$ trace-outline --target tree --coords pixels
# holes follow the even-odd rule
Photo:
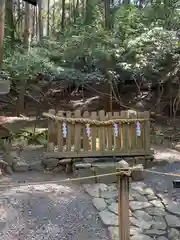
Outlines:
[[[4,39],[4,21],[5,5],[5,0],[0,0],[0,67],[2,67],[3,59],[4,45],[3,47]]]

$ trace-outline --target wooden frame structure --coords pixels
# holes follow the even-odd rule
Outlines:
[[[150,125],[149,112],[124,111],[111,113],[109,112],[106,113],[102,110],[98,112],[89,112],[85,111],[82,116],[79,110],[72,112],[66,112],[60,111],[57,113],[53,110],[49,110],[49,113],[43,113],[44,116],[48,117],[48,151],[44,154],[49,157],[66,158],[89,157],[112,156],[143,156],[151,154],[150,147]]]

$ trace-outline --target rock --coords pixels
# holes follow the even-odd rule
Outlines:
[[[88,184],[84,184],[83,186],[85,190],[90,196],[99,198],[101,194],[101,192],[106,191],[108,190],[108,186],[107,185],[102,183],[97,183],[99,184],[94,184],[92,185]]]
[[[44,169],[41,163],[41,161],[35,161],[31,163],[30,162],[28,169],[31,171],[43,171]]]
[[[158,199],[157,196],[153,195],[148,195],[146,196],[149,201],[153,200],[157,200]]]
[[[89,163],[95,162],[100,160],[97,158],[83,158],[83,160],[82,161],[86,163],[86,162]]]
[[[116,164],[113,162],[106,162],[104,163],[92,163],[92,167],[94,167],[95,173],[97,175],[112,173],[115,173],[116,171]],[[98,182],[106,183],[107,184],[111,184],[116,182],[117,181],[117,177],[116,175],[113,175],[109,176],[105,176],[101,178],[98,178]]]
[[[10,166],[12,167],[13,163],[17,161],[16,160],[18,157],[16,153],[15,155],[14,151],[12,156],[11,154],[13,153],[5,153],[3,158],[5,162],[7,162],[9,165]]]
[[[151,237],[143,234],[138,234],[133,236],[132,235],[131,240],[153,240]]]
[[[28,165],[26,162],[22,161],[19,161],[13,164],[13,170],[16,172],[24,172],[28,171],[29,166]]]
[[[155,229],[162,230],[166,230],[167,226],[166,222],[165,221],[164,217],[158,216],[154,216],[154,223],[152,224],[152,228]]]
[[[131,201],[129,205],[130,205],[130,208],[132,211],[139,210],[152,206],[149,202],[143,202],[135,201]]]
[[[137,182],[139,183],[135,182],[132,182],[131,185],[131,189],[138,192],[139,194],[144,195],[145,195],[145,193],[144,188],[145,190],[144,186],[145,186],[143,182]]]
[[[118,215],[118,203],[112,203],[112,204],[108,206],[108,209],[112,212]]]
[[[129,168],[130,167],[128,163],[124,160],[120,160],[122,161],[119,161],[117,167],[120,168]]]
[[[138,234],[142,232],[142,229],[138,228],[133,226],[133,227],[130,228],[130,236],[132,236]]]
[[[165,203],[166,204],[165,207],[167,211],[173,214],[178,215],[180,216],[180,205],[173,202],[168,202],[167,204]]]
[[[151,230],[145,230],[145,233],[153,237],[156,236],[160,236],[166,234],[166,231],[154,229],[149,229]]]
[[[147,213],[150,215],[155,216],[165,216],[166,214],[165,210],[160,208],[154,207],[148,207],[150,208],[146,208]]]
[[[139,218],[145,221],[152,221],[152,216],[151,216],[147,213],[146,212],[141,210],[136,210],[138,211],[133,212],[133,216],[136,218]]]
[[[136,191],[133,191],[132,189],[131,194],[134,199],[134,200],[142,202],[147,202],[147,198],[144,196],[140,194]]]
[[[133,217],[130,217],[130,221],[132,225],[133,223],[133,225],[142,229],[147,230],[151,228],[152,224],[152,222],[145,221],[139,218],[137,219]]]
[[[153,197],[155,196],[154,193],[154,191],[150,188],[145,188],[144,191],[144,195],[149,195]]]
[[[6,173],[8,174],[12,174],[13,172],[13,171],[11,167],[11,166],[8,165],[6,168]]]
[[[106,208],[107,205],[104,199],[100,198],[93,198],[92,202],[93,200],[93,203],[94,207],[95,206],[97,210],[102,211]]]
[[[161,236],[156,239],[158,240],[168,240],[166,237],[162,236]]]
[[[78,178],[82,178],[86,177],[95,176],[95,174],[93,168],[85,168],[87,169],[82,169],[76,170],[76,177]],[[89,191],[94,191],[93,189],[94,189],[93,185],[94,186],[96,182],[96,177],[88,179],[83,179],[78,182],[84,184],[84,183],[91,184],[91,189],[90,187]],[[65,169],[66,173],[68,169],[67,168],[68,165],[66,165],[66,171]],[[99,197],[99,194],[98,196],[96,195],[92,197]],[[89,193],[91,192],[88,192],[91,196],[93,196]]]
[[[72,162],[72,159],[71,158],[67,158],[65,159],[61,159],[60,158],[59,163],[63,165],[64,164],[65,165]]]
[[[119,238],[119,228],[117,227],[108,227],[108,229],[110,237],[111,240],[118,240]]]
[[[103,210],[105,211],[101,211],[99,214],[102,221],[106,226],[118,226],[118,216],[115,214],[107,210]]]
[[[180,219],[177,217],[173,215],[166,215],[165,218],[168,226],[174,228],[180,227]]]
[[[42,160],[42,164],[46,166],[46,167],[50,169],[51,168],[53,168],[57,166],[59,162],[59,159],[55,158],[46,158]]]
[[[113,199],[111,200],[116,201],[118,197],[118,193],[114,191],[104,191],[100,193],[100,196],[105,199]]]
[[[176,230],[178,229],[172,228],[168,230],[168,240],[178,240],[178,239],[180,236],[180,231]]]
[[[60,173],[65,171],[65,166],[63,165],[59,165],[53,169],[52,172],[56,173]]]
[[[74,167],[76,170],[81,169],[90,168],[91,166],[91,164],[89,163],[77,163],[79,164],[74,164]]]
[[[131,176],[133,181],[140,181],[144,180],[144,176],[143,165],[141,164],[138,165],[133,168],[133,170]]]
[[[145,157],[135,157],[135,164],[137,164],[144,165],[145,163]]]
[[[160,200],[154,200],[150,201],[151,204],[156,207],[160,208],[164,208],[164,206]]]

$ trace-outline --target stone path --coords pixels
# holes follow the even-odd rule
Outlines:
[[[131,237],[131,240],[176,240],[180,239],[180,205],[167,198],[162,194],[156,194],[153,189],[148,187],[145,183],[141,182],[135,182],[131,184],[130,193],[130,209],[129,211],[131,227],[130,233]],[[118,217],[117,188],[115,184],[108,185],[101,183],[92,185],[87,184],[83,186],[85,190],[92,198],[93,204],[98,211],[101,219],[105,226],[107,226],[112,240],[119,240],[118,235]]]

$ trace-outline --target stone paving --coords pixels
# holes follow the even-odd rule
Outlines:
[[[130,230],[131,240],[176,240],[180,239],[180,205],[165,197],[165,195],[157,193],[151,188],[147,187],[146,183],[140,182],[132,182],[130,189],[130,207],[129,212],[131,228]],[[107,185],[103,183],[99,183],[97,184],[87,184],[83,185],[85,190],[92,198],[93,203],[94,207],[98,210],[100,218],[109,231],[110,237],[113,240],[119,240],[118,233],[118,199],[117,188],[116,184]]]

